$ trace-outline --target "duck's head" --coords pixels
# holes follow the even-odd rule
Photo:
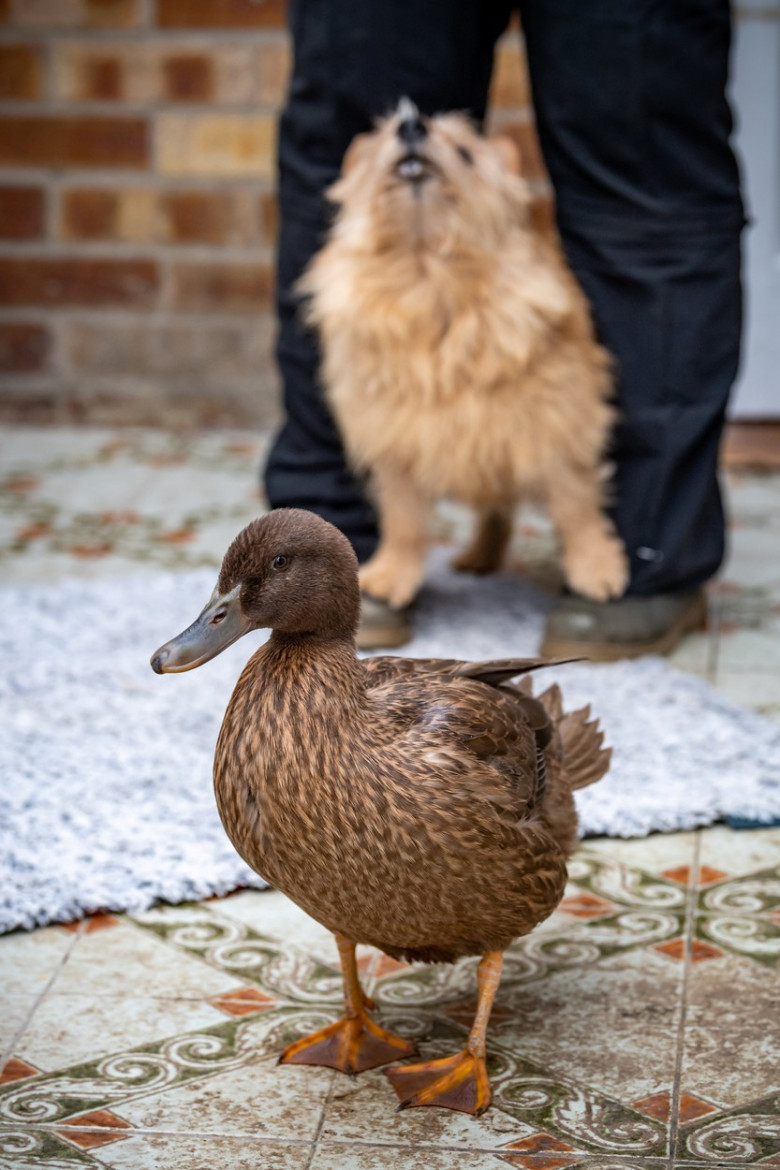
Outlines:
[[[357,575],[357,560],[349,542],[338,529],[311,512],[295,509],[278,509],[252,522],[235,538],[225,554],[216,587],[209,602],[190,627],[158,649],[150,660],[156,673],[176,673],[195,668],[215,656],[251,629],[269,628],[282,634],[329,639],[353,639],[359,618],[360,599]]]

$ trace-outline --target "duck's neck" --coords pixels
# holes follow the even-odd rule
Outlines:
[[[302,634],[290,634],[274,631],[264,649],[263,660],[264,684],[278,711],[285,708],[290,718],[296,718],[296,713],[337,723],[351,711],[356,711],[361,705],[365,690],[363,669],[356,656],[353,635],[329,636]]]

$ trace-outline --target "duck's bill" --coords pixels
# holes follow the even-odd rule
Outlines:
[[[242,613],[239,598],[239,586],[231,592],[222,596],[215,591],[206,607],[188,628],[155,651],[150,660],[152,668],[156,673],[177,673],[196,668],[216,656],[250,630],[253,624]]]

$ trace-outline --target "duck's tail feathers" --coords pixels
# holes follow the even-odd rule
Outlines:
[[[562,743],[564,767],[572,788],[577,789],[589,786],[603,777],[609,769],[613,750],[603,746],[604,734],[600,729],[597,719],[592,719],[590,705],[576,711],[565,714],[556,722]]]

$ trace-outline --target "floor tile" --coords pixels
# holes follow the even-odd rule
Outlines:
[[[275,1058],[260,1062],[251,1060],[243,1066],[200,1081],[191,1082],[135,1101],[122,1107],[122,1116],[140,1129],[256,1137],[311,1141],[316,1137],[328,1091],[335,1074],[328,1069],[280,1066]]]
[[[338,968],[338,953],[333,934],[314,920],[279,891],[271,890],[255,891],[247,889],[214,905],[221,915],[241,921],[261,934],[280,940],[291,946],[304,947],[309,954],[315,955],[323,962]]]
[[[151,932],[145,931],[128,921],[122,919],[120,925],[114,929],[80,937],[68,959],[58,973],[53,989],[57,994],[88,994],[114,997],[122,994],[204,999],[241,987],[241,980],[226,971],[215,970],[195,956],[171,946]]]
[[[465,1170],[500,1170],[502,1163],[495,1154],[474,1152],[426,1151],[422,1162],[419,1149],[376,1146],[362,1146],[319,1143],[310,1170],[387,1170],[391,1167],[395,1170],[454,1170],[461,1167]]]
[[[715,825],[702,830],[700,834],[700,863],[718,869],[732,876],[745,875],[780,864],[780,829],[772,828],[734,831],[722,825]]]
[[[173,1035],[223,1022],[224,1014],[211,1004],[190,999],[179,1000],[133,995],[128,990],[118,995],[115,988],[114,993],[99,996],[76,994],[61,995],[54,993],[47,995],[36,1011],[32,1020],[15,1045],[15,1053],[41,1068],[56,1069],[148,1043]]]
[[[0,998],[0,1074],[2,1071],[5,1059],[16,1052],[18,1045],[18,1037],[27,1021],[31,1016],[38,1001],[38,996],[17,994],[13,995],[2,994]],[[2,949],[2,939],[0,939],[0,952]]]
[[[342,991],[333,937],[276,891],[248,891],[195,906],[160,907],[144,915],[0,938],[0,1041],[9,1075],[0,1088],[0,1166],[261,1170],[427,1170],[521,1166],[529,1170],[670,1170],[666,1142],[679,1130],[674,1166],[734,1168],[751,1164],[780,1165],[780,1051],[773,1023],[780,958],[780,830],[739,832],[720,826],[696,833],[656,834],[640,841],[589,839],[575,859],[561,910],[510,949],[488,1034],[495,1105],[481,1120],[433,1108],[396,1113],[396,1096],[380,1069],[352,1079],[331,1070],[276,1065],[282,1046],[339,1015]],[[241,433],[186,436],[145,431],[0,431],[0,572],[11,582],[33,582],[203,565],[215,570],[230,539],[259,510],[258,471],[266,438]],[[733,525],[729,559],[710,596],[712,628],[686,638],[671,658],[673,666],[709,679],[733,700],[780,718],[780,477],[732,472],[726,479]],[[383,1025],[416,1039],[424,1055],[444,1055],[462,1044],[475,1008],[475,960],[451,966],[409,967],[362,947],[358,967]],[[519,518],[510,556],[521,571],[552,580],[556,572],[549,522],[532,512]],[[472,526],[465,510],[444,505],[436,515],[438,537],[463,544]]]
[[[291,1143],[250,1141],[245,1138],[209,1138],[179,1134],[154,1135],[150,1134],[133,1134],[118,1143],[94,1152],[93,1156],[98,1164],[116,1170],[210,1170],[217,1167],[221,1170],[306,1170],[311,1156],[310,1146]]]
[[[75,939],[64,932],[58,927],[46,927],[32,932],[20,931],[4,937],[0,949],[0,990],[4,993],[29,993],[42,992],[57,972],[74,945]]]

